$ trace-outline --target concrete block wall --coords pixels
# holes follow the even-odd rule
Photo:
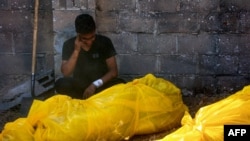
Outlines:
[[[16,83],[24,81],[27,79],[30,79],[31,73],[32,55],[33,33],[34,9],[34,0],[1,0],[0,3],[0,55],[1,62],[0,75],[0,92],[5,87],[9,85],[16,85]],[[37,39],[37,54],[36,61],[37,59],[36,68],[37,72],[44,71],[54,68],[54,53],[53,40],[52,3],[50,0],[39,1],[38,38]]]
[[[74,20],[75,16],[81,13],[88,13],[94,16],[96,21],[99,33],[106,35],[111,38],[118,53],[117,58],[119,68],[120,76],[128,80],[142,76],[148,73],[152,73],[158,76],[168,79],[182,89],[186,89],[192,93],[204,93],[213,94],[227,92],[234,92],[249,84],[249,68],[250,49],[249,45],[250,33],[250,1],[246,0],[142,0],[75,0],[71,1],[63,0],[53,0],[53,26],[55,34],[54,38],[55,58],[55,66],[56,74],[60,76],[61,51],[63,42],[68,38],[75,35],[74,26]]]

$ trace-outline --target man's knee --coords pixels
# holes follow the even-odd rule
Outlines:
[[[68,93],[71,88],[72,90],[72,86],[73,82],[72,78],[59,78],[55,83],[55,89],[57,93],[61,93],[62,94]]]

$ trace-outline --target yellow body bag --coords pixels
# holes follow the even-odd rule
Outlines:
[[[180,125],[180,122],[187,108],[183,103],[180,90],[173,84],[161,78],[156,78],[151,73],[143,77],[124,84],[119,84],[105,90],[85,100],[73,99],[70,97],[63,95],[56,95],[44,101],[35,100],[32,105],[27,117],[7,124],[0,135],[0,140],[5,140],[46,141],[87,141],[106,140],[111,141],[124,140],[128,139],[134,135],[154,133],[164,130],[171,129]],[[21,127],[22,131],[18,128]]]
[[[187,111],[182,120],[182,127],[176,131],[160,140],[163,141],[224,141],[224,125],[237,125],[246,124],[250,125],[250,85],[244,87],[243,90],[239,91],[232,95],[226,98],[214,103],[204,107],[200,108],[196,114],[194,120]]]

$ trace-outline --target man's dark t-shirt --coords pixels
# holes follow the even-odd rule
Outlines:
[[[110,39],[104,36],[100,35],[96,35],[95,39],[89,51],[84,51],[86,50],[81,49],[73,74],[73,78],[77,79],[82,85],[86,85],[85,87],[92,83],[94,81],[100,78],[105,74],[108,72],[107,64],[106,63],[106,59],[107,59],[117,54],[112,43]],[[76,37],[73,37],[65,42],[63,46],[62,59],[63,60],[68,60],[71,56],[74,50],[74,44]]]

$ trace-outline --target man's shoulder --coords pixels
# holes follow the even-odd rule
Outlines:
[[[72,37],[68,39],[64,42],[65,46],[66,44],[70,44],[74,43],[74,42],[76,38],[76,36],[75,36],[73,37]]]
[[[96,34],[96,39],[102,41],[110,41],[110,38],[104,35]]]

